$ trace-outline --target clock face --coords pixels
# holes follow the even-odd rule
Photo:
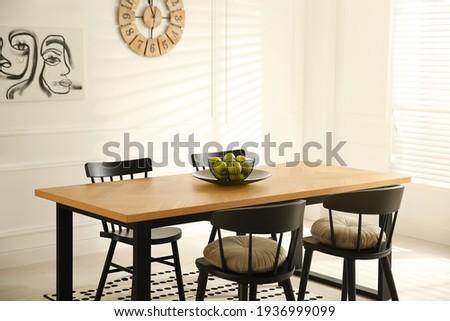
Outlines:
[[[120,4],[118,12],[118,16],[120,31],[124,40],[133,51],[142,56],[151,57],[157,57],[165,54],[174,48],[181,38],[185,21],[185,13],[182,0],[120,0]]]

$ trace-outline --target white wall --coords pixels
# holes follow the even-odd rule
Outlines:
[[[347,141],[342,151],[341,155],[349,166],[382,171],[390,171],[391,108],[390,103],[390,50],[391,0],[306,0],[306,10],[307,22],[305,38],[306,45],[305,54],[305,129],[305,140],[311,137],[320,137],[324,131],[333,131],[333,139]],[[403,201],[397,229],[397,233],[450,245],[450,217],[447,212],[450,205],[450,190],[414,184],[408,184]],[[311,34],[308,30],[315,30]]]
[[[218,141],[224,146],[235,140],[242,143],[249,141],[261,142],[265,134],[269,133],[280,142],[289,141],[298,146],[302,141],[303,79],[303,29],[304,9],[302,1],[284,0],[279,2],[255,0],[184,0],[187,22],[182,40],[169,54],[155,59],[143,58],[133,53],[122,40],[117,27],[117,10],[119,1],[100,1],[16,0],[1,5],[0,20],[2,25],[22,27],[79,27],[84,31],[85,93],[84,100],[1,103],[0,111],[0,268],[55,259],[55,204],[34,197],[34,188],[86,183],[83,165],[86,161],[106,160],[101,148],[106,142],[117,141],[123,145],[125,133],[129,133],[131,140],[139,142],[146,146],[149,141],[154,143],[154,160],[161,161],[163,156],[172,161],[173,151],[164,156],[162,142],[171,142],[177,133],[183,141],[193,132],[198,142]],[[98,239],[99,224],[91,219],[75,215],[75,255],[99,251],[104,252],[107,246]],[[180,167],[171,162],[165,168],[155,168],[155,175],[193,171],[190,167]],[[130,157],[138,156],[137,147],[130,150]],[[186,226],[183,231],[187,234],[196,232]],[[187,161],[187,150],[180,155]]]

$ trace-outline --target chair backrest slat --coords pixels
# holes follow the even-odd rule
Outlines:
[[[303,234],[302,233],[301,229],[297,229],[299,230],[293,231],[291,233],[291,237],[288,254],[289,264],[289,269],[290,269],[294,268],[295,262],[295,254],[296,246],[298,243],[299,236]]]
[[[253,263],[252,265],[252,260],[253,254],[252,256],[253,251],[252,244],[253,239],[253,235],[251,232],[248,237],[249,237],[248,257],[248,275],[250,275],[250,277],[253,273],[252,269]]]
[[[283,237],[284,233],[280,233],[279,240],[277,246],[277,248],[274,262],[273,269],[275,274],[278,268],[278,264],[280,256],[282,245]]]
[[[223,271],[227,271],[227,266],[225,258],[224,250],[223,246],[221,230],[219,229],[217,229],[218,236],[219,240],[219,248],[221,260],[221,264],[222,268]]]
[[[108,226],[106,221],[102,221],[102,224],[104,231],[108,231]]]
[[[398,215],[398,211],[396,211],[393,218],[391,225],[391,227],[389,233],[387,237],[387,242],[386,240],[387,247],[391,247],[392,242],[393,234],[396,224]]]
[[[336,248],[336,239],[334,231],[334,224],[333,220],[332,211],[333,210],[329,209],[329,220],[331,235],[331,239],[332,247],[335,248]]]
[[[359,252],[360,252],[361,248],[361,242],[362,224],[362,214],[359,214],[358,217],[358,227],[357,240],[357,244],[356,251]]]

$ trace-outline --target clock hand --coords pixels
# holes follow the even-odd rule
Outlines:
[[[151,35],[151,38],[153,38],[154,23],[155,23],[156,15],[157,12],[156,7],[153,7],[153,1],[153,0],[152,1],[152,7],[154,8],[152,8],[151,12],[152,10],[153,26],[152,26],[150,31]]]

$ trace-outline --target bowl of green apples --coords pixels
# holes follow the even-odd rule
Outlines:
[[[208,157],[209,168],[213,176],[218,180],[224,182],[241,182],[245,180],[252,172],[254,167],[255,162],[254,158],[245,157],[244,155],[240,155],[236,156],[232,153],[228,153],[221,157]]]

